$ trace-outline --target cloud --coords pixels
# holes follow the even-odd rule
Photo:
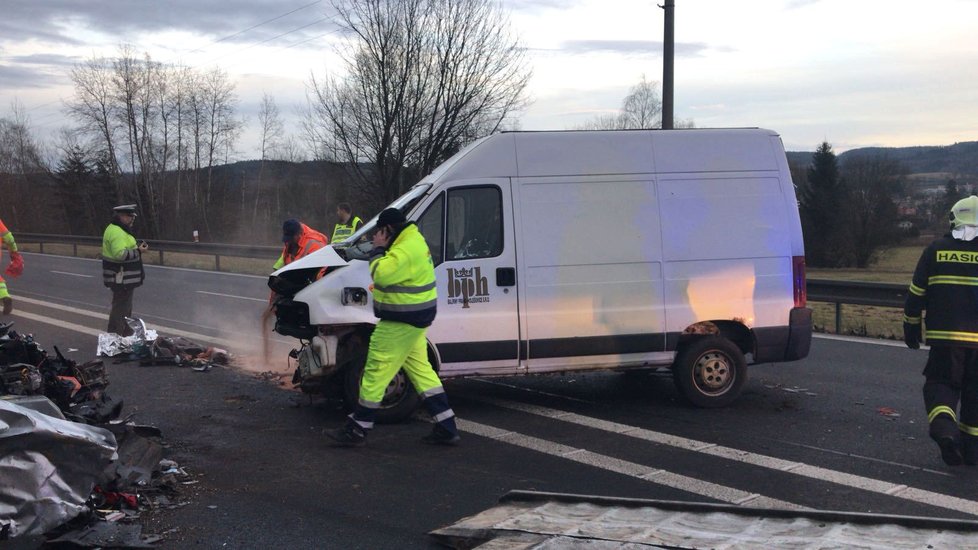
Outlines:
[[[42,89],[60,82],[60,77],[37,69],[20,66],[0,65],[0,90],[14,90],[27,88]]]
[[[64,66],[71,67],[78,63],[80,59],[76,57],[57,54],[32,54],[30,55],[10,56],[6,60],[18,64],[56,66]]]
[[[322,32],[323,27],[318,25],[305,29],[295,30],[321,19],[330,19],[331,8],[328,0],[312,0],[287,6],[277,0],[227,0],[220,2],[202,2],[198,0],[172,0],[153,2],[133,2],[121,3],[116,0],[45,0],[30,2],[8,2],[4,7],[4,23],[0,29],[3,42],[34,39],[63,43],[80,43],[74,38],[80,30],[100,33],[110,36],[138,36],[142,34],[175,30],[199,34],[236,43],[260,41],[289,31],[292,40]]]
[[[628,55],[643,55],[647,54],[662,55],[664,42],[647,40],[573,40],[563,42],[560,49],[565,52],[573,54],[599,53],[618,53]],[[685,56],[689,57],[698,56],[710,48],[705,43],[676,43],[675,48],[676,56]]]

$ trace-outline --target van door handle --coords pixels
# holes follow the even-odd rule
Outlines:
[[[516,272],[514,267],[501,267],[496,269],[496,285],[501,287],[512,286],[516,285]]]

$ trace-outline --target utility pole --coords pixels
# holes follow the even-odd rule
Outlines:
[[[663,51],[663,70],[662,111],[661,115],[662,121],[662,129],[673,129],[673,94],[674,84],[673,80],[674,66],[674,22],[675,0],[664,0],[664,5],[659,6],[665,13]]]

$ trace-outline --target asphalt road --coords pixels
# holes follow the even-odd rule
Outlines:
[[[197,484],[186,486],[186,506],[149,515],[146,531],[168,533],[160,548],[434,548],[425,533],[492,506],[508,490],[519,489],[674,500],[734,503],[746,506],[791,507],[976,519],[975,468],[946,468],[928,437],[920,392],[925,351],[910,351],[893,342],[849,341],[817,338],[810,357],[796,363],[752,366],[745,392],[733,406],[719,410],[697,410],[682,403],[668,375],[607,373],[452,381],[446,386],[464,434],[459,448],[431,448],[417,441],[431,428],[423,419],[377,428],[364,449],[339,449],[328,446],[322,430],[342,425],[344,416],[334,403],[316,402],[239,369],[215,369],[205,373],[174,367],[144,367],[107,360],[111,392],[140,423],[160,426],[169,444],[167,454],[193,473]],[[261,335],[258,318],[267,295],[264,278],[149,266],[146,285],[136,291],[135,313],[163,334],[179,331],[222,346],[245,358],[251,370],[287,370],[288,339],[280,337],[274,362],[266,365],[256,357]],[[97,333],[105,327],[110,294],[99,279],[101,265],[89,260],[27,254],[25,276],[8,282],[15,299],[15,329],[31,333],[48,349],[55,345],[79,361],[94,357]]]

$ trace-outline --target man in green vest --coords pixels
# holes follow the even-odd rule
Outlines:
[[[414,223],[406,221],[404,214],[396,208],[388,208],[379,215],[370,258],[370,271],[373,282],[374,314],[380,319],[370,338],[366,363],[360,385],[358,402],[345,427],[325,432],[335,445],[349,447],[365,445],[366,435],[372,428],[387,387],[399,370],[403,370],[423,400],[423,404],[435,422],[432,432],[421,439],[425,443],[443,445],[457,445],[460,439],[456,426],[455,417],[441,382],[428,360],[426,331],[436,316],[437,295],[435,275],[428,245]]]
[[[335,225],[331,240],[332,243],[342,242],[353,234],[362,225],[362,221],[359,217],[352,215],[352,209],[350,204],[346,202],[342,202],[337,205],[336,213],[341,222]]]
[[[136,204],[130,204],[113,207],[113,220],[104,230],[102,250],[103,283],[112,290],[112,304],[107,331],[122,336],[129,336],[133,332],[126,322],[126,317],[132,317],[133,291],[144,282],[144,273],[141,256],[149,247],[144,240],[138,244],[131,230],[136,216]]]

